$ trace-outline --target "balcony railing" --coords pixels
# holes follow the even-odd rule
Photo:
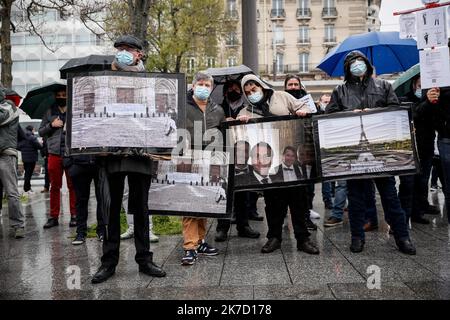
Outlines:
[[[229,10],[225,12],[225,18],[229,20],[238,20],[239,18],[238,10]]]
[[[335,7],[324,7],[322,11],[322,18],[337,18],[338,14],[337,13],[337,8]]]
[[[300,37],[297,39],[297,43],[300,44],[306,44],[304,45],[310,44],[311,40],[309,37]]]
[[[324,40],[324,44],[336,44],[337,42],[336,37],[325,37]]]
[[[282,39],[275,39],[274,41],[276,45],[283,45],[285,44],[285,40],[284,38]]]
[[[236,40],[226,40],[225,43],[226,46],[229,47],[234,47],[239,46],[239,42]]]
[[[291,74],[316,72],[321,71],[315,67],[318,65],[310,63],[305,63],[307,64],[289,64],[281,66],[276,66],[277,74]],[[260,74],[273,74],[273,64],[269,64],[271,65],[259,65],[259,70]]]
[[[312,13],[310,8],[298,8],[296,14],[296,16],[298,20],[307,19],[311,19]]]
[[[284,9],[272,9],[271,12],[271,16],[270,14],[271,19],[283,19],[283,21],[286,17],[286,13]]]

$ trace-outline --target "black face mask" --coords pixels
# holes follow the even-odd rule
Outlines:
[[[285,90],[286,92],[290,94],[297,99],[303,98],[304,94],[303,90],[298,89],[294,89],[292,90]]]
[[[60,107],[65,107],[67,103],[67,99],[65,98],[56,98],[55,101],[56,99],[56,104]]]
[[[241,98],[242,94],[233,90],[233,91],[227,93],[227,96],[230,102],[235,102]]]

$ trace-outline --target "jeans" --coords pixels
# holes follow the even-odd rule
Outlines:
[[[74,164],[68,169],[72,179],[74,188],[76,195],[77,227],[77,234],[82,234],[86,236],[87,232],[88,206],[90,195],[91,183],[94,181],[97,204],[96,210],[97,222],[97,234],[104,233],[103,211],[102,213],[100,194],[98,182],[98,167],[91,165],[80,165]]]
[[[328,181],[322,183],[322,197],[323,201],[325,204],[330,203],[332,203],[332,184],[334,184],[334,182],[330,182]]]
[[[58,219],[60,212],[60,193],[62,185],[62,179],[64,172],[66,176],[67,186],[69,190],[70,213],[72,217],[76,217],[76,199],[71,177],[70,176],[67,169],[64,169],[63,164],[63,157],[51,154],[49,156],[48,163],[49,175],[51,183],[50,196],[50,216],[53,218]]]
[[[36,163],[37,162],[24,162],[23,164],[25,172],[24,177],[24,185],[23,187],[25,192],[27,192],[31,190],[31,180],[34,170]]]
[[[339,180],[335,189],[335,197],[332,210],[331,217],[333,217],[339,220],[343,220],[343,216],[344,212],[343,210],[345,206],[347,198],[347,182],[344,180]]]
[[[402,208],[397,194],[395,178],[393,177],[374,178],[373,180],[379,192],[385,216],[386,221],[388,221],[393,230],[395,239],[398,240],[404,240],[409,239],[409,233],[407,227],[405,216],[405,213]],[[367,208],[366,193],[363,191],[370,189],[371,180],[362,179],[360,180],[348,180],[347,182],[349,206],[349,216],[352,238],[364,240],[365,236],[363,227],[365,222]]]
[[[23,228],[25,219],[21,208],[20,201],[20,197],[18,189],[17,176],[17,167],[16,165],[17,159],[15,156],[5,155],[0,155],[0,180],[3,186],[3,188],[8,199],[8,211],[10,222],[10,227],[14,229],[19,228]]]
[[[375,189],[374,185],[372,181],[369,181],[371,182],[366,184],[365,194],[366,208],[366,222],[367,222],[374,226],[378,226],[378,219],[376,205]]]
[[[450,204],[450,139],[438,139],[438,146],[440,155],[444,181],[443,190],[445,198],[445,205],[447,213],[448,222],[450,223],[450,216],[449,212]]]

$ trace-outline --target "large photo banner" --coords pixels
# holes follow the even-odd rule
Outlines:
[[[153,161],[153,170],[151,187],[149,195],[149,208],[150,214],[165,215],[176,215],[200,217],[228,218],[231,216],[233,196],[232,187],[233,183],[232,170],[229,153],[205,151],[188,151],[185,156],[176,156],[169,160]]]
[[[126,153],[131,149],[137,149],[142,152],[167,154],[177,145],[177,128],[185,128],[185,78],[183,74],[141,73],[109,71],[88,73],[79,74],[68,80],[68,101],[67,142],[71,154]]]
[[[234,190],[261,190],[282,187],[308,184],[317,180],[317,170],[312,127],[312,118],[303,119],[291,116],[260,118],[250,120],[248,124],[237,121],[227,122],[226,126],[227,146],[234,158]]]
[[[415,140],[410,111],[408,108],[390,108],[388,109],[376,109],[365,112],[348,112],[314,117],[314,136],[316,147],[317,161],[319,165],[319,174],[323,180],[328,180],[364,178],[410,174],[418,173],[418,163]]]

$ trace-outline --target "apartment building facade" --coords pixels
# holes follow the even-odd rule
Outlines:
[[[381,0],[257,0],[257,20],[259,53],[259,72],[262,76],[272,79],[278,79],[289,73],[301,74],[303,78],[313,80],[327,79],[326,75],[316,68],[323,57],[340,42],[350,35],[376,30],[379,30],[380,24],[378,16]],[[229,19],[235,21],[235,30],[226,35],[219,59],[221,65],[230,66],[242,63],[242,24],[241,5],[243,0],[225,0],[225,16]]]

